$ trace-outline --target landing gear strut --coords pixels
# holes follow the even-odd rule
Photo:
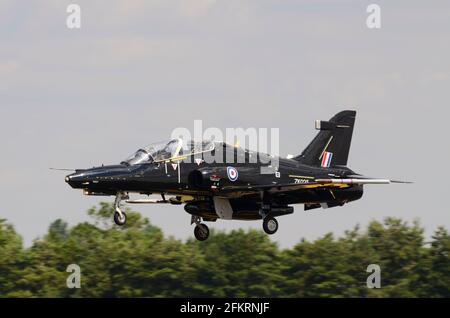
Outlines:
[[[129,198],[129,196],[123,192],[118,192],[116,196],[115,202],[114,206],[115,206],[114,220],[115,224],[119,226],[123,226],[126,222],[126,214],[120,209],[120,205],[121,201]]]
[[[196,225],[194,229],[194,235],[197,240],[201,241],[205,241],[209,236],[209,230],[208,226],[203,223],[201,223],[201,218],[193,215],[191,220],[191,224],[195,223]]]
[[[260,193],[261,199],[261,207],[259,213],[261,216],[263,220],[263,229],[266,233],[270,235],[275,233],[278,229],[278,223],[276,219],[274,217],[270,216],[271,210],[271,206],[270,202],[266,193],[262,192]]]

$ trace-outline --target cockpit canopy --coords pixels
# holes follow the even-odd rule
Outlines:
[[[193,155],[204,152],[211,151],[214,149],[214,142],[208,140],[200,141],[202,142],[189,141],[185,143],[180,139],[173,139],[154,143],[140,149],[131,156],[121,163],[131,165],[164,161],[169,160],[176,157]]]

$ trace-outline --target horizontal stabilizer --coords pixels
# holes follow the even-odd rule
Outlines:
[[[318,183],[325,184],[357,184],[361,185],[368,184],[380,184],[401,183],[412,183],[410,182],[393,180],[385,179],[379,179],[359,178],[353,178],[349,179],[318,179],[314,180]]]
[[[390,180],[391,183],[406,184],[411,184],[414,182],[408,181],[394,180]]]

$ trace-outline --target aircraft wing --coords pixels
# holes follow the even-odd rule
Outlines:
[[[126,203],[135,204],[170,204],[177,205],[188,202],[195,199],[194,198],[194,197],[186,195],[182,196],[175,196],[167,198],[163,195],[162,194],[162,199],[154,199],[150,198],[148,199],[129,199],[125,200]]]
[[[266,191],[270,193],[286,192],[295,191],[303,189],[307,189],[329,187],[342,188],[349,187],[349,185],[341,184],[328,184],[312,181],[308,183],[293,183],[275,184],[259,185],[237,186],[226,186],[220,189],[222,193],[236,193],[236,192],[248,194],[256,193],[262,191]]]
[[[228,186],[221,188],[221,191],[228,192],[245,192],[252,193],[262,191],[266,191],[272,193],[294,191],[302,189],[323,188],[346,188],[352,185],[379,184],[402,183],[411,183],[413,182],[384,179],[380,179],[359,177],[361,178],[332,179],[316,179],[306,183],[295,183],[275,184],[259,185],[237,186]]]
[[[124,201],[127,203],[134,204],[159,204],[164,203],[162,204],[169,203],[171,202],[167,200],[147,199],[141,199],[129,200],[129,199]]]

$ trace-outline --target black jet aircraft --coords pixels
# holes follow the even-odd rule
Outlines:
[[[316,121],[316,128],[320,131],[300,155],[287,158],[276,158],[278,163],[277,167],[272,167],[269,155],[251,151],[224,143],[208,141],[187,142],[177,139],[152,144],[139,150],[120,164],[96,167],[89,169],[77,169],[74,173],[67,176],[65,180],[71,187],[84,190],[85,195],[115,195],[115,207],[114,220],[117,225],[125,225],[127,216],[121,208],[121,202],[134,203],[158,203],[184,205],[185,211],[191,215],[191,224],[196,224],[194,234],[197,239],[203,241],[209,237],[209,229],[202,221],[212,222],[218,219],[233,220],[262,220],[263,229],[268,234],[274,234],[278,228],[276,217],[293,213],[293,204],[304,204],[304,210],[336,207],[362,198],[364,184],[377,184],[400,183],[401,181],[368,178],[356,173],[347,167],[347,163],[355,120],[356,112],[347,110],[337,114],[328,121]],[[136,193],[145,195],[160,194],[161,200],[143,199],[131,200],[128,193]],[[263,168],[272,169],[273,173],[260,173]],[[227,163],[226,158],[234,158],[233,163]],[[215,162],[207,160],[215,157]]]

